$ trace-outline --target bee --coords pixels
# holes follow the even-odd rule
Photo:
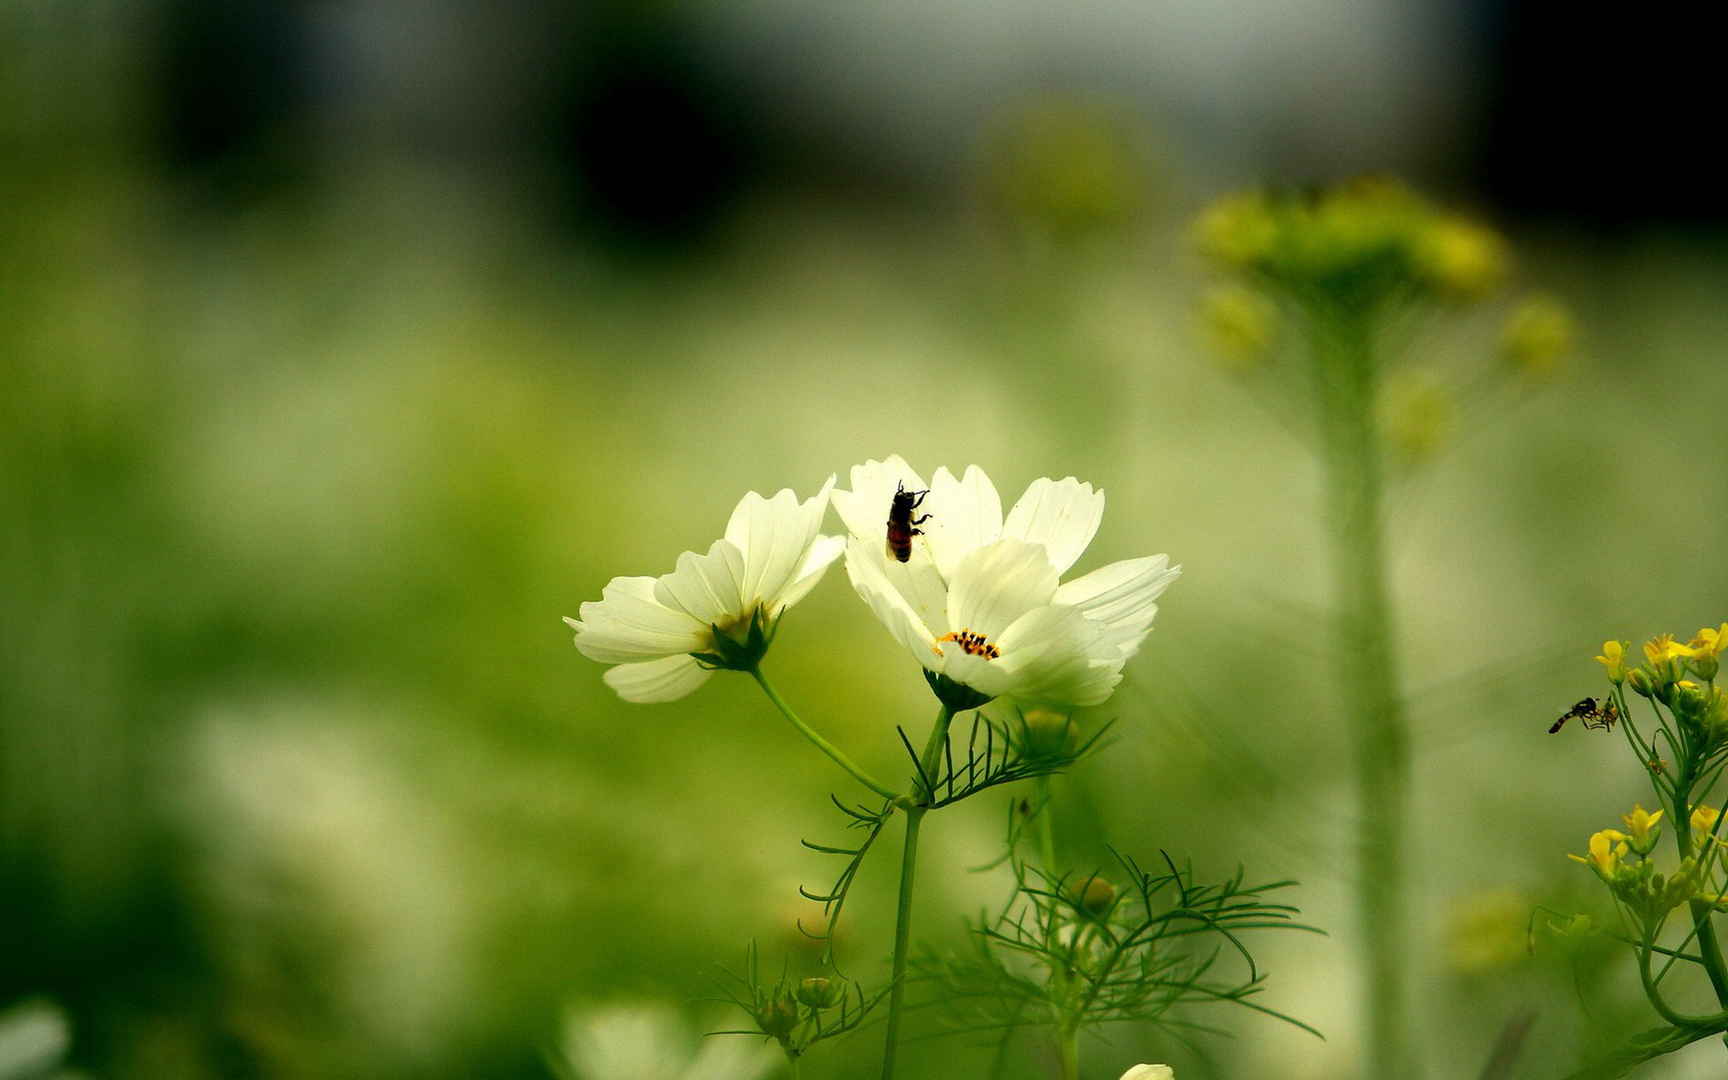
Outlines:
[[[1559,732],[1567,721],[1575,717],[1579,719],[1586,729],[1611,730],[1620,715],[1617,707],[1611,699],[1604,699],[1599,703],[1593,698],[1588,697],[1578,702],[1569,710],[1558,718],[1548,730],[1550,734]]]
[[[902,483],[898,483],[889,513],[886,532],[886,552],[902,564],[910,559],[912,538],[924,534],[917,527],[930,519],[930,514],[914,517],[914,513],[928,494],[928,489],[910,492],[906,491]]]

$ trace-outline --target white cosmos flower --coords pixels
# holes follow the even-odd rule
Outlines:
[[[1121,1076],[1118,1080],[1175,1080],[1175,1074],[1171,1067],[1161,1064],[1140,1064],[1131,1068]]]
[[[1063,584],[1058,580],[1080,557],[1101,524],[1105,494],[1073,478],[1035,480],[1004,518],[996,488],[980,468],[969,465],[961,478],[940,467],[928,484],[898,455],[852,467],[850,491],[835,490],[832,501],[851,532],[846,568],[855,588],[893,635],[931,670],[988,696],[1059,705],[1091,705],[1105,701],[1119,680],[1124,663],[1138,650],[1157,613],[1157,598],[1180,573],[1163,554],[1116,562]],[[929,491],[916,512],[930,515],[904,564],[886,549],[886,525],[896,491]]]
[[[844,547],[844,538],[818,534],[835,478],[831,476],[817,495],[800,503],[789,488],[767,499],[751,491],[735,506],[723,538],[714,542],[705,553],[683,552],[673,572],[657,577],[616,577],[604,588],[602,601],[582,603],[577,619],[565,619],[575,632],[575,646],[587,658],[613,666],[603,678],[625,701],[662,702],[680,699],[697,689],[724,657],[746,664],[750,647],[765,648],[765,639],[782,613],[809,593]]]

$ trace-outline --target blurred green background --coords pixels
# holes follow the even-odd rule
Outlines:
[[[1191,1016],[1234,1027],[1235,1040],[1123,1028],[1086,1047],[1089,1077],[1168,1060],[1183,1079],[1353,1076],[1356,1042],[1349,750],[1328,698],[1334,668],[1307,406],[1284,354],[1264,372],[1234,372],[1207,353],[1193,315],[1211,280],[1186,245],[1186,222],[1221,190],[1391,169],[1505,227],[1520,258],[1506,302],[1432,320],[1408,350],[1417,384],[1464,388],[1433,452],[1401,463],[1391,499],[1395,589],[1416,742],[1415,928],[1408,955],[1435,1077],[1474,1076],[1510,1019],[1536,1015],[1518,1076],[1549,1077],[1652,1023],[1627,956],[1601,941],[1524,940],[1534,905],[1608,915],[1596,882],[1562,856],[1649,792],[1615,740],[1545,728],[1601,677],[1589,659],[1603,638],[1689,632],[1728,617],[1722,403],[1728,399],[1723,208],[1701,176],[1690,44],[1638,26],[1594,27],[1558,5],[1175,4],[857,9],[764,0],[733,5],[12,0],[0,12],[0,1052],[56,1014],[69,1068],[94,1077],[548,1077],[571,1009],[673,1008],[693,1032],[737,1022],[697,1001],[754,938],[770,967],[815,963],[792,926],[836,868],[797,842],[839,838],[842,778],[735,676],[673,706],[621,704],[558,623],[617,574],[657,574],[715,537],[742,491],[809,490],[856,462],[898,451],[924,471],[980,463],[1011,500],[1033,477],[1075,474],[1109,490],[1109,513],[1080,570],[1160,550],[1187,567],[1116,698],[1117,745],[1061,783],[1065,850],[1190,855],[1203,877],[1299,878],[1298,904],[1333,936],[1265,938],[1268,1002],[1324,1029],[1327,1042],[1248,1013]],[[924,730],[929,692],[835,571],[787,623],[769,663],[786,697],[875,773],[904,769],[893,724]],[[982,798],[927,828],[918,936],[951,944],[1004,879],[964,871],[996,854],[1002,802]],[[1583,345],[1551,380],[1495,367],[1494,336],[1516,294],[1553,291],[1579,313]],[[839,952],[849,972],[879,984],[891,935],[893,858],[867,864]],[[981,1076],[977,1038],[913,1043],[908,1077]],[[873,1076],[877,1028],[814,1056],[814,1076]],[[1719,1076],[1721,1047],[1704,1043],[1640,1075]],[[1044,1044],[1028,1036],[1015,1077],[1052,1076]],[[1584,76],[1610,60],[1630,74],[1610,88]]]

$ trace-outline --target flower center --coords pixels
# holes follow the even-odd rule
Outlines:
[[[963,629],[957,632],[949,632],[936,640],[940,641],[952,641],[958,644],[967,655],[980,656],[987,660],[993,660],[1000,656],[999,648],[988,641],[984,635]]]

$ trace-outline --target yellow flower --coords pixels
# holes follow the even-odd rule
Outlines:
[[[1701,838],[1710,835],[1714,830],[1722,812],[1705,804],[1700,804],[1693,809],[1690,818],[1690,823],[1693,833]]]
[[[1657,839],[1660,822],[1664,814],[1662,810],[1651,813],[1647,811],[1639,804],[1635,804],[1633,811],[1621,817],[1629,832],[1630,846],[1640,854],[1648,854],[1653,848]]]
[[[1626,675],[1624,660],[1625,643],[1613,640],[1603,642],[1603,653],[1593,658],[1605,667],[1609,680],[1618,687],[1624,680]]]
[[[1688,659],[1696,655],[1693,649],[1676,641],[1672,634],[1662,633],[1646,642],[1643,647],[1648,662],[1654,667],[1667,661]]]
[[[1714,629],[1707,627],[1701,628],[1688,644],[1694,655],[1717,657],[1728,645],[1728,622],[1724,622],[1719,628]]]
[[[1568,858],[1591,867],[1604,882],[1612,883],[1620,868],[1620,862],[1629,852],[1625,835],[1617,830],[1608,829],[1597,832],[1590,837],[1587,856],[1568,854]]]
[[[1707,627],[1700,629],[1688,644],[1694,655],[1688,662],[1693,671],[1705,680],[1713,680],[1718,672],[1719,664],[1718,656],[1728,644],[1728,623],[1724,623],[1718,630]]]

